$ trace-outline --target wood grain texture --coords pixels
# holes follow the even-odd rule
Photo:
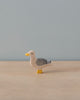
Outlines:
[[[48,66],[48,67],[43,69],[44,73],[39,75],[37,74],[35,69],[31,66],[30,66],[29,62],[23,61],[1,61],[0,64],[0,100],[80,100],[80,61],[58,61],[52,62],[52,66]]]

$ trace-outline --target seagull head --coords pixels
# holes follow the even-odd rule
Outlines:
[[[26,56],[35,56],[35,52],[32,50],[31,50],[24,55]]]

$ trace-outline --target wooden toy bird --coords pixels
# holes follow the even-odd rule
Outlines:
[[[30,63],[33,67],[37,68],[37,73],[39,74],[43,73],[42,71],[42,67],[43,68],[47,66],[52,62],[50,61],[45,60],[47,59],[40,58],[36,58],[35,53],[33,50],[30,50],[29,52],[24,55],[26,56],[30,56]]]

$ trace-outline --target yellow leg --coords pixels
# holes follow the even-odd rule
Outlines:
[[[42,70],[37,70],[38,75],[39,74],[43,73]]]

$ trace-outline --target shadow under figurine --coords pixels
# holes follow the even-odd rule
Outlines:
[[[45,60],[47,59],[41,58],[36,58],[35,53],[33,50],[30,50],[29,52],[24,55],[26,56],[30,56],[30,64],[37,69],[37,73],[39,74],[43,73],[42,70],[42,68],[49,66],[49,64],[52,62],[50,61]]]

